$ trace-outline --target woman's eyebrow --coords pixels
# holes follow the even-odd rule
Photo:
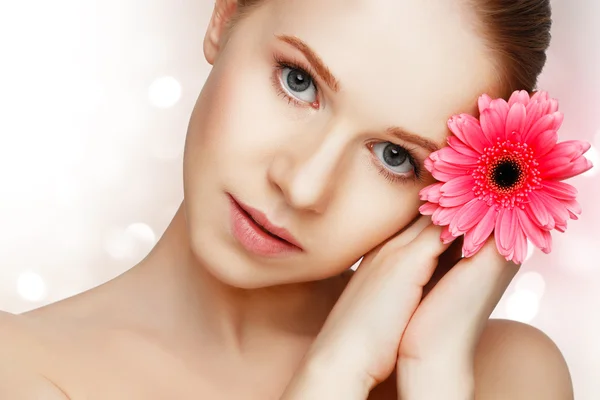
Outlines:
[[[328,86],[333,92],[339,92],[340,85],[338,80],[327,66],[314,50],[311,49],[309,45],[296,36],[283,34],[275,35],[277,39],[290,45],[302,52],[315,71],[319,76]],[[399,127],[390,127],[385,131],[401,140],[410,142],[419,146],[431,152],[435,152],[442,147],[438,144],[423,137],[407,131]]]
[[[393,126],[386,130],[387,133],[396,137],[404,141],[407,141],[417,145],[429,151],[430,152],[434,152],[440,150],[441,146],[433,141],[413,133],[408,132],[399,127]]]
[[[311,49],[306,43],[296,36],[282,34],[280,35],[276,35],[277,39],[286,43],[294,47],[301,52],[302,52],[315,71],[319,76],[329,87],[332,91],[337,92],[339,91],[339,82],[327,66],[314,50]]]

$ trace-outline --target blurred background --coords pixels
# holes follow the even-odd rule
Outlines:
[[[210,69],[202,56],[202,38],[213,7],[213,0],[29,0],[0,2],[0,309],[18,313],[76,294],[115,277],[143,258],[159,238],[182,200],[182,154],[189,115]],[[571,369],[577,400],[598,400],[600,395],[600,234],[594,230],[600,226],[600,168],[596,168],[569,182],[578,188],[584,212],[581,220],[570,223],[567,235],[554,234],[554,250],[550,256],[534,250],[497,308],[493,316],[527,322],[545,331],[561,348]],[[539,86],[558,99],[566,116],[560,139],[580,138],[594,144],[586,156],[600,167],[600,2],[593,0],[555,0],[553,42]]]

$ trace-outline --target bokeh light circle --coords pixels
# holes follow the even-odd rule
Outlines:
[[[508,297],[506,304],[506,314],[509,319],[525,323],[529,323],[534,319],[538,312],[539,304],[539,297],[532,291],[522,289],[524,290],[517,290]]]
[[[138,261],[147,255],[156,242],[156,236],[151,227],[143,223],[132,223],[124,229],[120,228],[112,229],[107,236],[105,243],[105,249],[110,257],[119,260],[133,260]]]
[[[17,279],[17,291],[20,296],[24,299],[31,302],[37,302],[43,300],[45,297],[47,292],[45,283],[42,277],[38,274],[32,271],[26,271],[21,273]]]
[[[542,297],[544,293],[546,284],[544,278],[540,273],[533,271],[528,271],[519,276],[516,281],[515,288],[517,291],[522,290],[530,291],[536,295],[538,299]]]
[[[174,106],[180,99],[182,90],[181,85],[176,79],[170,76],[165,76],[156,79],[149,87],[148,92],[150,103],[156,107],[161,108],[168,108]]]

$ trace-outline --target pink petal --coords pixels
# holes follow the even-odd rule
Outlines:
[[[436,155],[440,161],[443,161],[452,164],[464,167],[475,168],[477,165],[478,160],[480,156],[477,153],[475,157],[465,155],[458,152],[454,149],[450,147],[446,147],[436,152]]]
[[[580,205],[574,198],[573,200],[563,201],[563,203],[567,209],[569,213],[576,214],[581,214],[582,210]],[[573,218],[571,219],[577,219],[577,217]]]
[[[514,254],[514,248],[511,249],[511,250],[507,252],[504,256],[507,261],[513,260],[512,259]]]
[[[591,169],[593,166],[593,164],[583,156],[568,164],[564,164],[556,167],[549,170],[542,170],[539,176],[543,179],[562,180],[570,178],[585,172]]]
[[[543,111],[542,106],[539,102],[530,102],[526,107],[527,118],[523,127],[522,133],[524,137],[526,133],[530,131],[531,127],[544,115]]]
[[[545,244],[544,248],[540,249],[546,254],[549,254],[552,250],[552,240],[551,233],[548,231],[544,231],[542,232],[545,240]]]
[[[471,257],[478,252],[482,248],[486,241],[479,243],[474,242],[472,236],[472,230],[465,234],[465,238],[463,244],[462,252],[463,252],[465,258]]]
[[[516,238],[516,231],[518,227],[518,221],[514,209],[501,209],[496,220],[495,233],[494,232],[497,247],[501,254],[505,256],[509,254],[514,247]]]
[[[524,90],[518,90],[513,92],[509,99],[508,103],[509,107],[511,107],[516,104],[518,103],[522,104],[526,106],[529,102],[530,100],[530,96],[528,92]]]
[[[532,95],[530,100],[532,101],[545,102],[549,100],[549,96],[548,92],[544,91],[535,91]]]
[[[551,114],[542,116],[539,120],[535,121],[531,128],[524,132],[523,140],[527,142],[533,142],[536,138],[540,134],[545,131],[553,129],[555,125],[555,120],[556,118],[554,114]]]
[[[555,99],[550,99],[547,104],[547,109],[543,110],[547,113],[554,113],[554,112],[558,111],[559,105],[557,100]]]
[[[429,157],[427,157],[424,161],[424,166],[429,172],[433,172],[434,169],[433,164],[433,160]]]
[[[447,182],[460,176],[464,175],[464,173],[458,174],[445,172],[435,168],[431,171],[432,176],[437,180],[441,182]]]
[[[456,239],[456,237],[451,234],[447,226],[442,229],[442,232],[440,236],[441,241],[445,244],[446,244],[450,243]]]
[[[542,190],[549,194],[549,195],[559,199],[566,200],[570,200],[575,199],[578,193],[577,189],[569,184],[563,182],[557,181],[543,181],[542,183],[543,187]]]
[[[461,206],[472,200],[475,196],[473,192],[469,190],[469,192],[456,196],[448,196],[444,195],[440,198],[439,205],[443,207],[454,207]]]
[[[440,190],[444,184],[442,183],[436,183],[426,187],[422,189],[419,193],[420,200],[427,201],[435,203],[438,203],[441,196]]]
[[[544,232],[547,232],[535,224],[534,223],[527,214],[526,212],[520,209],[516,209],[520,227],[532,243],[535,246],[543,250],[547,244],[544,236]]]
[[[553,218],[556,224],[565,224],[569,218],[569,214],[565,206],[558,200],[548,195],[542,191],[539,191],[539,196],[542,201],[545,205],[548,211]]]
[[[568,157],[558,157],[552,158],[548,157],[544,157],[538,160],[539,166],[539,171],[548,171],[555,168],[564,166],[565,164],[569,164],[572,160]]]
[[[501,118],[500,114],[496,110],[489,108],[482,113],[480,117],[481,125],[481,129],[483,133],[490,143],[495,143],[500,140],[500,141],[506,139],[505,132],[505,120]]]
[[[462,125],[462,131],[467,144],[471,147],[476,151],[480,153],[484,152],[485,148],[491,146],[493,142],[491,142],[487,136],[483,133],[481,125],[479,120],[468,114],[461,114],[460,121],[457,123]]]
[[[541,162],[545,159],[567,157],[571,160],[578,158],[590,149],[591,144],[587,142],[576,140],[570,140],[558,143],[540,162]]]
[[[464,175],[451,180],[443,184],[440,189],[440,192],[445,195],[447,194],[452,195],[460,195],[473,190],[475,184],[472,175]]]
[[[514,139],[519,143],[522,139],[522,135],[523,129],[526,119],[526,113],[525,106],[521,103],[517,103],[511,107],[507,116],[505,130],[505,137],[510,138],[514,135],[516,135]]]
[[[486,94],[484,94],[480,96],[478,100],[478,106],[480,114],[486,109],[489,107],[492,100],[490,96]]]
[[[468,145],[468,142],[464,133],[462,129],[463,128],[461,120],[461,115],[455,115],[450,118],[447,123],[447,125],[450,130],[454,135],[456,137],[462,142],[466,145]]]
[[[516,230],[516,235],[514,251],[513,256],[507,260],[511,260],[515,263],[520,265],[524,261],[527,254],[527,246],[528,246],[526,238],[521,228]]]
[[[453,235],[463,234],[470,230],[473,226],[485,216],[490,207],[489,207],[486,202],[475,198],[462,207],[459,212],[455,213],[454,218],[451,219],[449,228]]]
[[[554,229],[555,223],[553,218],[547,209],[545,205],[536,193],[537,192],[530,192],[529,195],[529,202],[525,204],[525,209],[529,217],[540,227],[546,230]]]
[[[554,112],[550,115],[554,115],[555,116],[554,125],[552,128],[552,130],[554,130],[558,131],[562,125],[564,121],[564,114],[560,112]]]
[[[462,206],[458,206],[450,208],[440,207],[433,213],[432,218],[432,222],[436,225],[440,226],[444,226],[449,225],[452,220],[457,212],[462,208]],[[457,234],[453,236],[458,236]]]
[[[541,157],[548,153],[556,144],[558,139],[558,135],[557,131],[553,130],[550,130],[543,132],[536,137],[531,140],[530,144],[533,148],[537,157]]]
[[[451,164],[441,160],[437,160],[439,161],[434,161],[433,168],[446,173],[460,175],[470,174],[470,170],[473,169],[467,166]]]
[[[477,152],[467,145],[462,142],[461,140],[454,136],[449,136],[447,139],[449,146],[459,153],[464,155],[470,158],[477,158],[481,157],[481,154]]]
[[[494,207],[490,207],[480,221],[470,232],[473,243],[477,245],[481,245],[485,242],[492,232],[494,228],[496,220],[497,215],[497,211]]]
[[[503,99],[501,98],[497,98],[492,100],[489,107],[497,111],[503,121],[507,121],[506,120],[509,110],[509,106],[507,102]]]
[[[542,230],[541,229],[542,239],[542,243],[543,245],[539,247],[540,250],[546,254],[550,253],[552,249],[552,239],[550,231]]]
[[[432,203],[425,203],[419,207],[419,212],[423,215],[431,215],[440,207],[436,204]]]

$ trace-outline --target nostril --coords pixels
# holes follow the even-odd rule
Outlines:
[[[286,197],[289,190],[289,186],[292,176],[292,168],[293,166],[291,160],[287,157],[277,156],[270,163],[267,173],[267,178],[271,186],[282,193]]]
[[[324,212],[329,199],[329,193],[327,188],[327,184],[323,185],[323,183],[315,181],[296,179],[291,189],[288,193],[288,203],[297,209],[308,210],[319,213]]]

